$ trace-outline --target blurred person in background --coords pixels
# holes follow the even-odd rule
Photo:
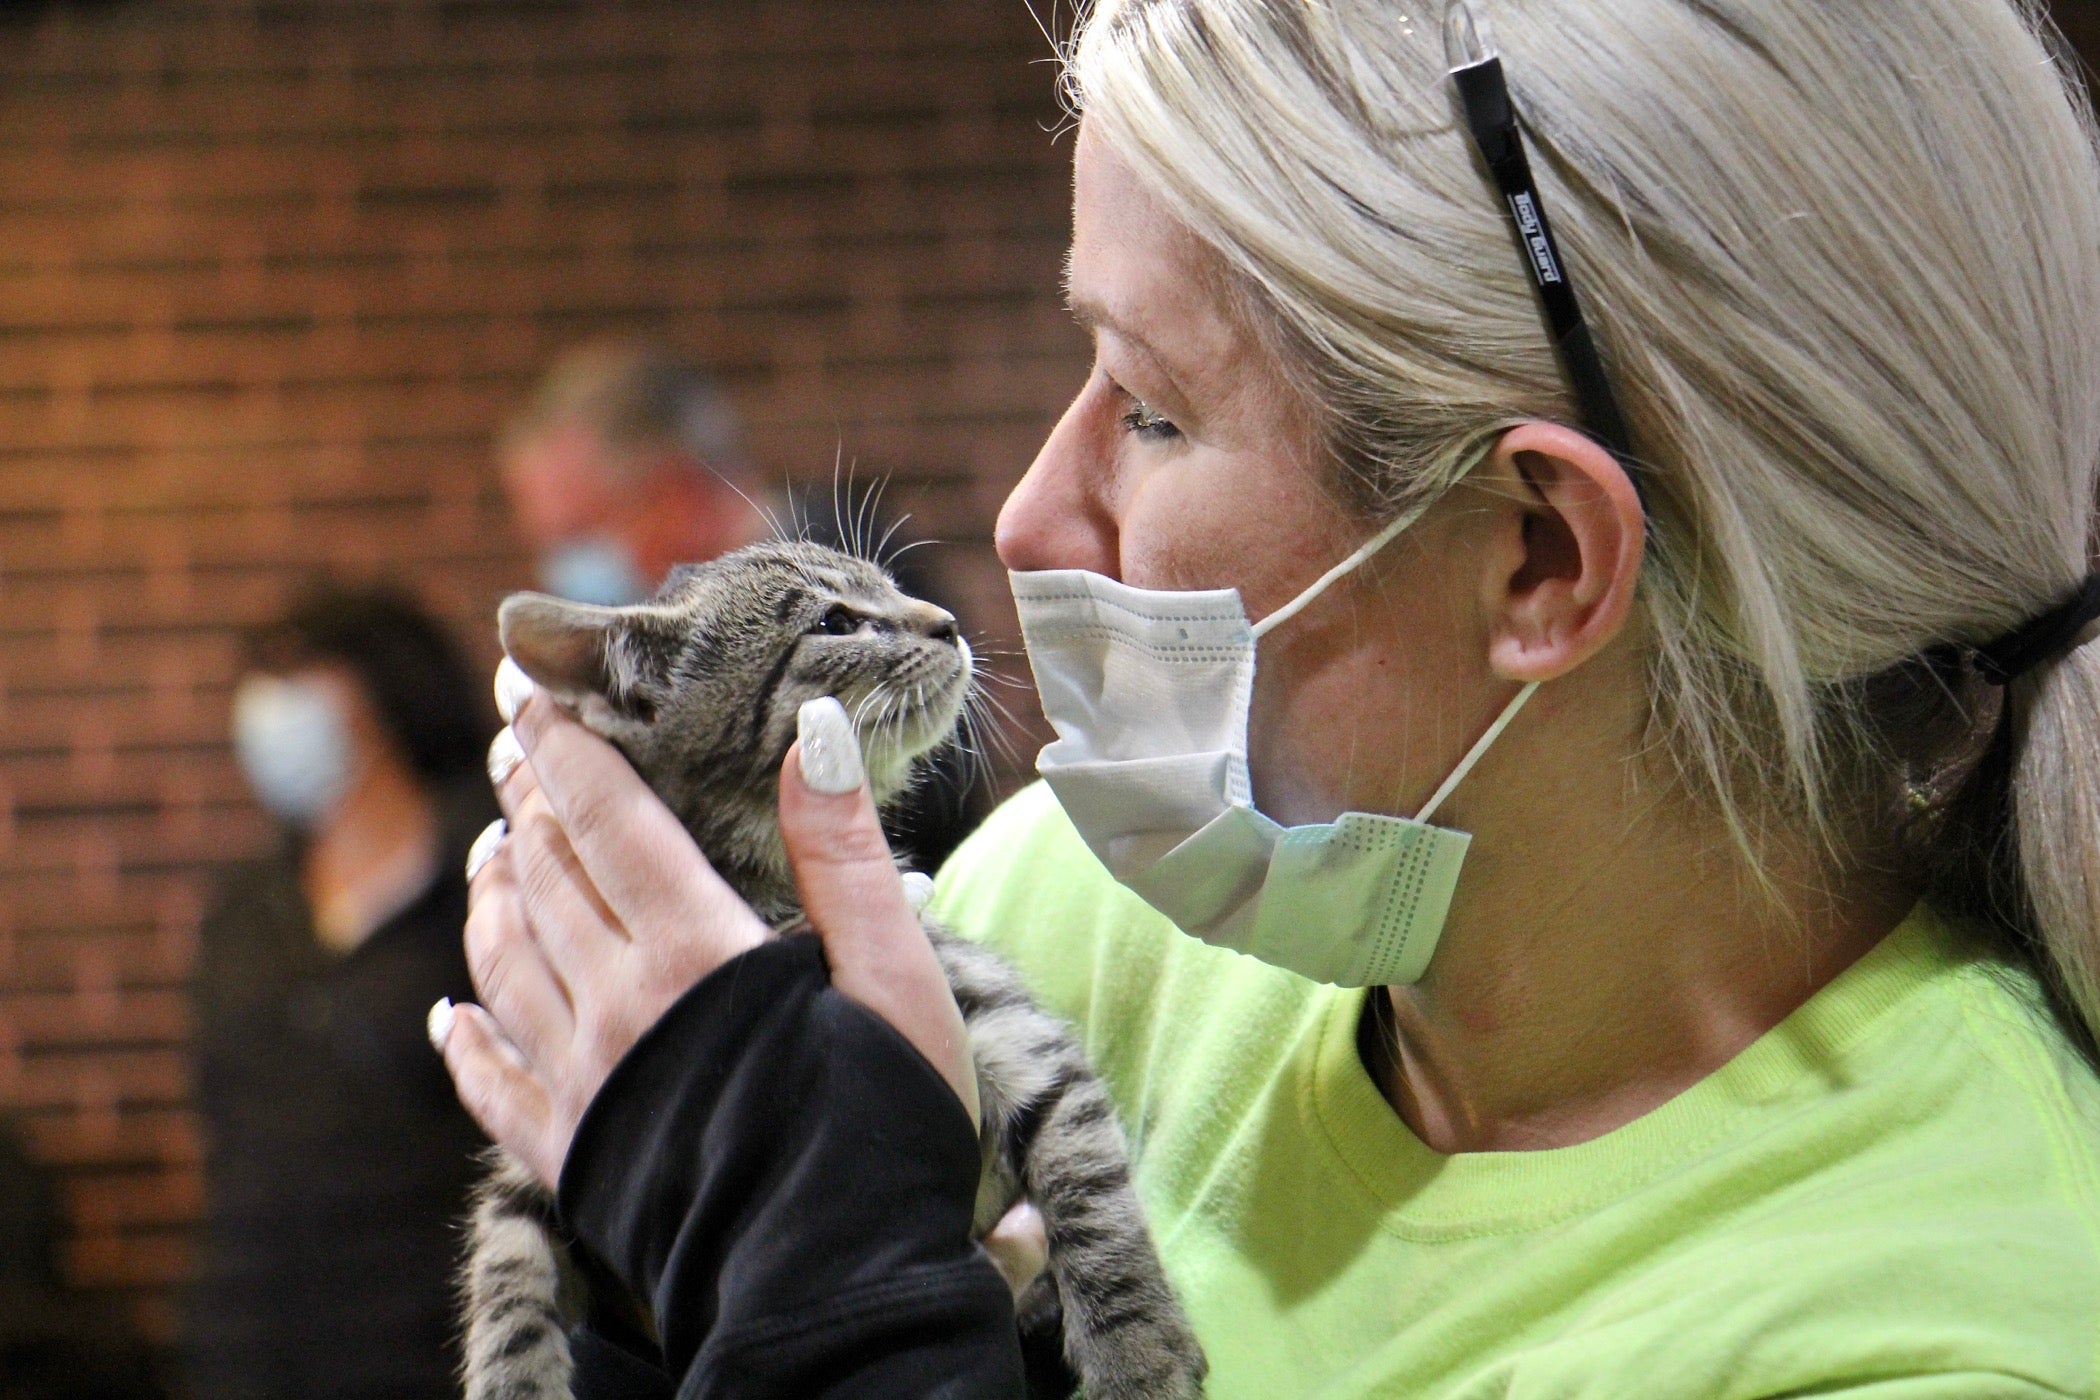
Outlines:
[[[558,356],[498,444],[501,472],[517,523],[534,553],[540,588],[575,601],[610,606],[634,603],[653,595],[673,566],[707,560],[774,536],[776,520],[828,545],[844,546],[849,532],[867,542],[887,537],[874,503],[834,485],[840,497],[833,510],[796,510],[784,493],[770,493],[745,447],[741,425],[732,403],[710,376],[647,340],[606,339],[583,343]],[[930,873],[938,867],[989,809],[979,763],[956,748],[931,761],[919,786],[884,816],[892,845]],[[957,611],[941,579],[923,556],[887,552],[887,565],[905,591]]]
[[[482,690],[439,625],[399,593],[321,586],[299,600],[284,619],[253,634],[232,709],[235,753],[255,797],[283,828],[278,850],[228,872],[202,931],[196,990],[199,1093],[207,1134],[207,1241],[187,1335],[192,1391],[207,1400],[436,1397],[454,1392],[450,1276],[479,1137],[424,1044],[423,1009],[470,986],[458,935],[465,916],[464,857],[473,837],[494,814],[483,761],[491,731]]]
[[[503,478],[519,526],[535,554],[540,586],[547,591],[582,602],[620,606],[647,598],[675,564],[711,559],[773,534],[733,406],[711,378],[646,341],[604,340],[585,343],[560,355],[544,375],[530,403],[504,434],[499,455]]]

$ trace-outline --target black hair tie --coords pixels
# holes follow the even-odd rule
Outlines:
[[[1973,651],[1978,675],[1991,684],[2002,687],[2073,648],[2086,628],[2100,617],[2100,574],[2089,575],[2077,595],[2001,638]]]

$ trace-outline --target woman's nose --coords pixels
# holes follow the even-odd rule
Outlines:
[[[1112,462],[1089,422],[1094,386],[1090,383],[1066,411],[1003,506],[995,530],[995,546],[1000,559],[1012,571],[1083,568],[1113,578],[1119,576],[1118,526],[1104,497],[1103,487],[1112,477]]]

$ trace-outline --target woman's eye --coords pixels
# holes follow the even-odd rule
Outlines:
[[[1139,437],[1157,440],[1164,440],[1180,437],[1180,430],[1171,421],[1159,415],[1142,401],[1133,399],[1131,408],[1121,416],[1123,430]]]
[[[833,605],[822,617],[813,630],[831,636],[850,635],[859,629],[859,619],[851,610],[843,605]]]

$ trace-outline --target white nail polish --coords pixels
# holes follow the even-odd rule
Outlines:
[[[506,655],[500,662],[495,674],[494,691],[498,712],[507,724],[514,719],[518,711],[530,697],[534,688],[533,681]]]
[[[426,1030],[433,1048],[442,1054],[456,1019],[456,1012],[449,998],[440,997],[430,1008],[426,1020]]]
[[[866,780],[859,745],[844,708],[836,698],[826,696],[803,703],[798,712],[798,734],[800,741],[800,764],[804,781],[813,791],[838,796],[858,790]]]
[[[910,871],[903,874],[902,879],[907,901],[914,913],[922,913],[934,894],[934,881],[931,876],[919,871]]]
[[[474,841],[468,854],[466,865],[466,879],[470,884],[496,853],[507,834],[507,822],[499,817],[487,826]]]
[[[513,729],[507,725],[500,730],[491,743],[487,756],[487,770],[493,787],[500,789],[523,761],[525,755]]]

